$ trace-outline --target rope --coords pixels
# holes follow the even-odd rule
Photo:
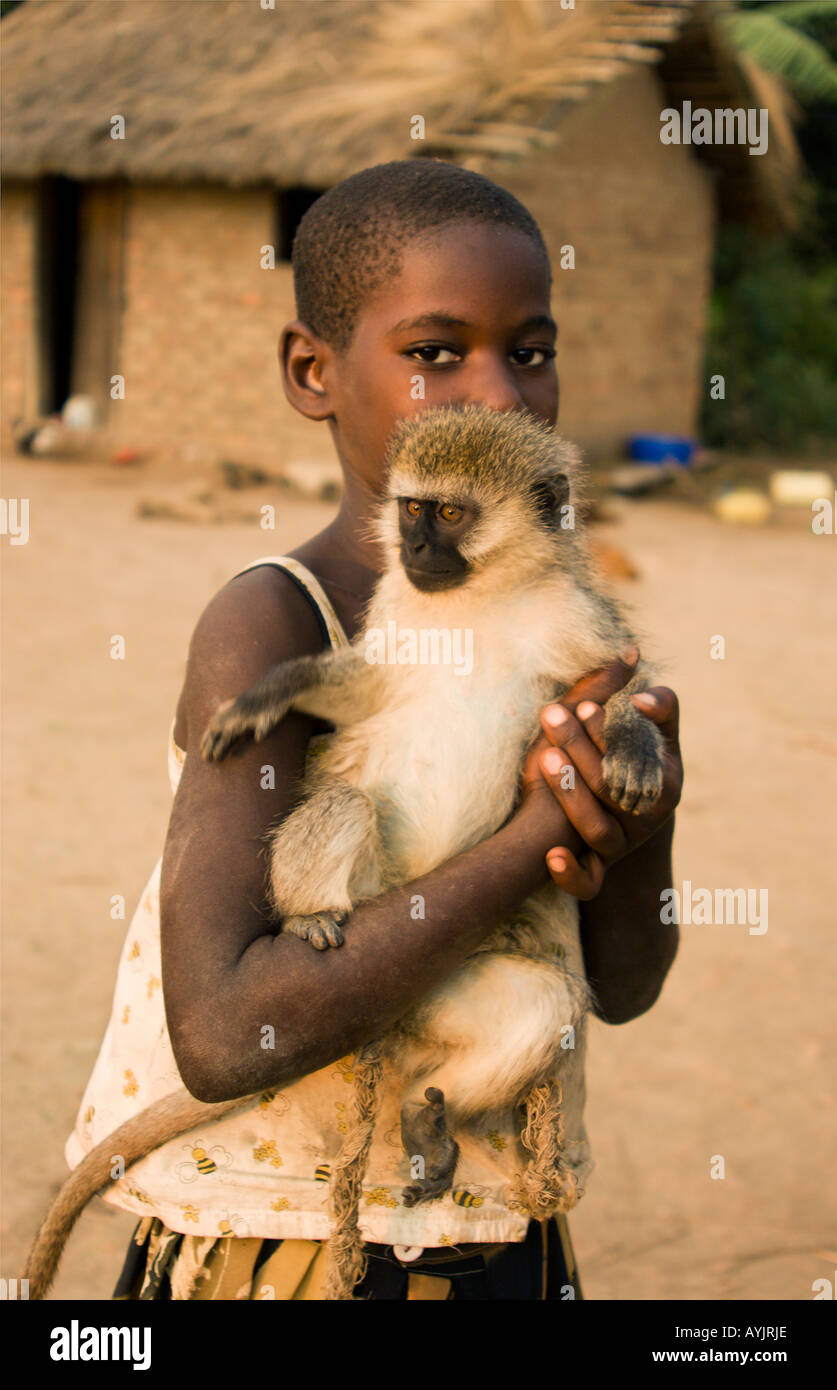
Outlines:
[[[511,1209],[524,1211],[536,1219],[543,1220],[573,1208],[578,1198],[578,1182],[576,1174],[566,1164],[563,1152],[563,1135],[562,1090],[560,1082],[554,1081],[535,1088],[525,1098],[526,1121],[521,1136],[521,1145],[531,1155],[523,1172],[516,1175],[508,1203]]]
[[[353,1289],[364,1276],[367,1262],[358,1225],[358,1214],[377,1110],[383,1067],[380,1042],[373,1042],[364,1047],[356,1059],[354,1092],[355,1118],[336,1161],[336,1171],[330,1194],[329,1213],[333,1224],[328,1246],[329,1267],[325,1287],[325,1300],[344,1300],[353,1298]]]

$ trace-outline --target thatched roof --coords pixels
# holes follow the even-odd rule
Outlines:
[[[250,0],[29,0],[2,23],[4,164],[6,176],[33,177],[50,173],[81,179],[196,181],[324,188],[366,165],[416,155],[441,154],[476,166],[483,155],[523,155],[560,137],[561,113],[635,65],[665,62],[665,70],[689,95],[689,64],[701,81],[714,80],[726,101],[746,86],[743,68],[730,54],[713,23],[716,6],[693,0],[575,0],[574,9],[563,9],[559,0],[276,0],[272,10]],[[740,148],[728,155],[772,215],[779,216],[793,153],[790,147],[770,180]],[[425,117],[426,140],[410,139],[410,117]],[[111,139],[111,117],[125,117],[126,139]],[[685,66],[677,64],[681,43],[685,43]]]

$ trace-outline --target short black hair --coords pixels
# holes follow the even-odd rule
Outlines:
[[[297,315],[313,331],[340,352],[349,346],[361,308],[385,279],[399,274],[403,248],[417,234],[453,222],[497,223],[520,230],[532,240],[541,252],[551,281],[549,254],[536,220],[512,194],[484,176],[445,161],[429,158],[417,158],[371,166],[345,179],[316,200],[301,219],[292,246],[292,261]]]

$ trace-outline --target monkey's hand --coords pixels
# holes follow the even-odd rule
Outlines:
[[[621,809],[638,815],[650,811],[659,799],[663,788],[663,767],[664,743],[659,729],[634,707],[621,691],[605,705],[604,737],[605,753],[602,762],[602,775],[609,798]]]
[[[325,910],[317,913],[306,915],[292,915],[284,918],[282,922],[283,931],[288,931],[311,944],[315,949],[320,950],[341,946],[345,938],[340,928],[346,921],[349,915],[346,911],[332,910]]]
[[[370,702],[368,690],[372,669],[356,649],[350,647],[296,658],[273,667],[256,683],[236,698],[220,705],[200,741],[203,759],[220,761],[238,739],[251,736],[258,743],[266,738],[293,708],[336,723],[348,722],[369,712]]]
[[[260,742],[270,733],[287,713],[290,707],[290,701],[278,701],[267,705],[255,698],[253,693],[246,692],[234,700],[230,700],[221,704],[207,727],[201,742],[201,754],[206,761],[219,761],[224,758],[234,743],[246,736]]]

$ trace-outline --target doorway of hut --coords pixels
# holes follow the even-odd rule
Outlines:
[[[38,369],[38,411],[43,417],[59,412],[70,395],[83,394],[94,398],[101,419],[106,419],[111,377],[120,370],[117,359],[122,302],[122,274],[125,191],[121,182],[81,183],[59,175],[40,180],[37,205],[36,260]]]
[[[276,227],[275,240],[277,260],[290,262],[294,237],[300,221],[311,205],[327,190],[298,185],[277,189],[275,207]]]
[[[70,392],[74,330],[77,269],[79,184],[65,177],[46,177],[40,181],[37,202],[36,259],[38,370],[38,410],[40,415],[49,415],[59,411]]]

